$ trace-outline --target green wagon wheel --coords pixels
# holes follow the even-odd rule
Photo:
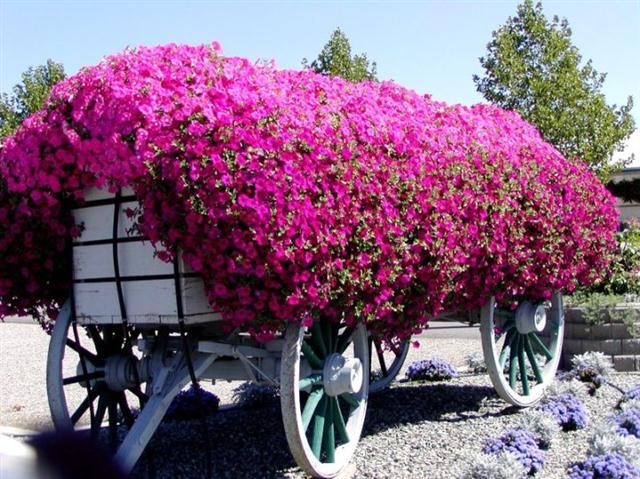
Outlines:
[[[326,320],[318,320],[310,329],[297,324],[290,324],[286,330],[281,367],[281,407],[285,432],[292,455],[300,467],[313,477],[331,478],[337,476],[350,462],[360,437],[366,413],[369,384],[369,353],[368,336],[365,326],[361,324],[354,327],[338,326]]]
[[[405,361],[410,345],[410,341],[406,340],[396,347],[389,350],[385,350],[381,340],[371,338],[370,341],[370,358],[371,369],[369,391],[371,393],[376,393],[385,389],[390,385],[399,373]]]
[[[493,384],[497,392],[505,401],[520,407],[527,407],[535,404],[543,397],[545,389],[554,379],[559,363],[563,340],[564,326],[562,295],[555,294],[549,303],[532,303],[528,301],[522,301],[515,310],[501,309],[497,307],[493,298],[481,309],[481,333],[484,358]]]

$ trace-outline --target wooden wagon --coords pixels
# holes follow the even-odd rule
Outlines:
[[[299,466],[314,477],[335,477],[351,460],[358,443],[366,414],[368,394],[386,388],[398,373],[407,355],[408,341],[393,351],[384,351],[380,343],[371,339],[364,324],[350,325],[318,321],[309,327],[292,322],[283,333],[267,343],[258,343],[242,330],[224,331],[220,315],[210,309],[201,279],[177,259],[173,264],[158,260],[150,243],[131,233],[132,220],[124,214],[125,208],[138,206],[135,197],[127,191],[115,194],[97,190],[87,192],[85,204],[74,211],[76,222],[85,225],[73,248],[74,291],[60,312],[53,329],[47,363],[47,383],[50,408],[55,427],[64,431],[89,423],[91,433],[96,436],[106,421],[110,436],[116,441],[123,423],[128,429],[115,454],[127,471],[134,467],[176,395],[191,382],[206,380],[241,380],[278,385],[285,433],[292,454]],[[557,294],[548,305],[523,301],[513,310],[499,310],[492,298],[479,312],[483,350],[492,381],[501,398],[518,406],[532,406],[543,396],[545,386],[552,380],[558,367],[563,331],[562,298]],[[139,412],[134,414],[131,400],[138,402]],[[78,388],[84,393],[76,401]]]

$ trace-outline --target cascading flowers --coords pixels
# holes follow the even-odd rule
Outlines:
[[[216,44],[204,46],[173,45],[124,51],[57,84],[43,110],[31,117],[0,151],[0,316],[54,309],[63,300],[70,275],[64,254],[79,227],[69,220],[68,207],[82,201],[84,189],[91,187],[132,188],[141,204],[137,227],[153,242],[164,260],[182,250],[185,262],[203,276],[210,302],[222,311],[227,325],[244,327],[264,340],[288,321],[324,316],[367,321],[371,328],[387,338],[406,338],[425,325],[428,318],[451,306],[478,307],[493,294],[502,300],[524,297],[536,299],[594,281],[607,267],[617,220],[611,196],[580,160],[566,159],[541,139],[536,129],[515,114],[489,106],[448,106],[389,82],[355,84],[305,71],[282,71],[269,64],[253,64],[244,59],[224,57]]]

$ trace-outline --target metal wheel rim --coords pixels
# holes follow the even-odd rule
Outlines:
[[[376,379],[370,378],[369,393],[377,393],[387,388],[395,379],[399,373],[406,359],[410,345],[410,341],[408,340],[400,344],[398,352],[394,352],[395,356],[390,366],[386,367],[386,374],[385,372],[385,368],[381,368],[382,376]],[[378,342],[374,339],[369,346],[375,349],[370,353],[373,354],[379,355],[378,345],[381,346],[379,340]],[[378,363],[381,364],[381,360],[378,356]],[[370,361],[371,365],[374,361]]]
[[[360,324],[353,328],[346,328],[339,334],[339,340],[348,337],[355,356],[360,360],[364,371],[361,388],[358,392],[350,395],[354,403],[349,406],[348,416],[343,414],[348,441],[335,445],[334,462],[323,462],[322,457],[318,458],[314,452],[307,436],[308,429],[314,436],[316,415],[307,422],[308,428],[302,421],[309,398],[303,407],[301,403],[300,378],[302,359],[307,357],[309,345],[305,337],[306,328],[292,322],[286,329],[281,369],[281,405],[284,428],[291,453],[299,466],[313,477],[329,478],[337,476],[349,463],[354,453],[361,434],[366,413],[369,384],[369,353],[368,336],[365,326]],[[344,412],[346,399],[341,396],[342,400],[327,399],[327,402],[336,403]],[[341,437],[337,420],[333,420],[333,432],[336,438]],[[320,453],[325,452],[325,460],[328,456],[324,442],[325,433],[323,429],[323,445]],[[327,395],[323,393],[322,398],[317,401],[321,405]],[[323,390],[322,387],[311,391]]]
[[[514,325],[511,329],[505,329],[499,337],[496,336],[497,316],[498,311],[493,297],[481,310],[481,324],[480,328],[485,362],[493,385],[500,397],[508,403],[521,407],[528,407],[534,405],[542,399],[546,388],[553,380],[558,369],[563,341],[564,327],[563,300],[561,294],[554,294],[551,301],[551,306],[547,313],[547,325],[541,334],[533,332],[521,334]],[[538,363],[535,352],[547,359],[542,367],[538,364],[536,373],[534,363]],[[502,347],[498,345],[498,340],[502,340]],[[540,346],[540,342],[546,347],[546,351]],[[513,347],[505,345],[508,341]],[[517,378],[514,384],[513,375]]]
[[[135,420],[123,391],[111,391],[100,378],[91,376],[87,377],[82,372],[82,381],[94,382],[93,387],[87,390],[87,397],[90,401],[90,405],[77,418],[73,417],[78,414],[79,408],[70,413],[65,388],[65,381],[71,378],[64,378],[64,369],[63,364],[67,350],[76,351],[69,346],[68,334],[72,326],[70,305],[68,301],[62,307],[54,325],[49,345],[46,376],[48,401],[53,424],[57,431],[71,431],[76,429],[76,424],[88,413],[90,417],[90,433],[97,438],[105,417],[108,422],[111,448],[115,451],[118,441],[118,428],[121,421],[130,428]],[[146,399],[145,395],[139,389],[137,393],[141,401]],[[94,354],[100,359],[100,354]]]

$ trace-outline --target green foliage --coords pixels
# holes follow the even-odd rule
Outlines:
[[[611,163],[612,153],[623,150],[624,142],[634,130],[634,121],[630,113],[634,102],[630,96],[624,106],[608,105],[601,90],[606,74],[597,73],[590,60],[581,65],[582,58],[571,40],[571,31],[566,19],[560,19],[556,16],[550,21],[545,17],[540,2],[534,6],[532,0],[526,0],[518,8],[516,17],[509,17],[505,24],[493,33],[492,41],[487,45],[488,55],[479,59],[486,75],[473,77],[477,90],[489,101],[507,109],[518,111],[525,119],[538,127],[543,137],[567,157],[580,157],[604,180],[613,171],[627,162]]]
[[[603,280],[586,289],[580,290],[568,298],[567,304],[571,306],[578,306],[583,308],[586,321],[591,324],[601,324],[607,322],[623,322],[633,337],[640,337],[640,328],[638,322],[640,318],[640,314],[637,310],[617,307],[621,304],[630,300],[637,302],[640,297],[640,222],[632,221],[623,225],[617,236],[617,246],[610,270]]]
[[[52,87],[65,77],[63,65],[48,59],[47,64],[30,68],[22,74],[22,83],[14,86],[12,95],[2,94],[0,98],[0,143],[8,136],[13,133],[26,118],[41,108],[47,98]]]
[[[584,303],[589,295],[598,293],[602,295],[617,295],[621,297],[625,295],[640,296],[640,223],[636,219],[622,224],[617,235],[617,244],[609,270],[601,280],[588,287],[576,291],[568,301],[575,303]]]
[[[630,335],[635,338],[640,337],[640,311],[633,309],[619,306],[626,301],[625,295],[620,295],[600,293],[592,293],[586,294],[582,293],[573,296],[568,305],[580,307],[584,310],[584,317],[587,323],[593,325],[616,322],[625,324]]]
[[[640,295],[640,222],[636,221],[632,221],[623,225],[621,231],[617,233],[617,247],[614,255],[614,259],[609,272],[603,281],[597,283],[589,289],[591,292],[595,292],[624,295],[625,294]]]
[[[365,53],[361,54],[352,55],[350,43],[345,34],[338,28],[333,32],[329,41],[324,47],[316,59],[309,65],[308,60],[305,58],[302,63],[305,68],[309,68],[318,73],[329,76],[339,76],[352,82],[358,82],[366,80],[377,80],[376,74],[377,74],[375,62],[370,63]]]

